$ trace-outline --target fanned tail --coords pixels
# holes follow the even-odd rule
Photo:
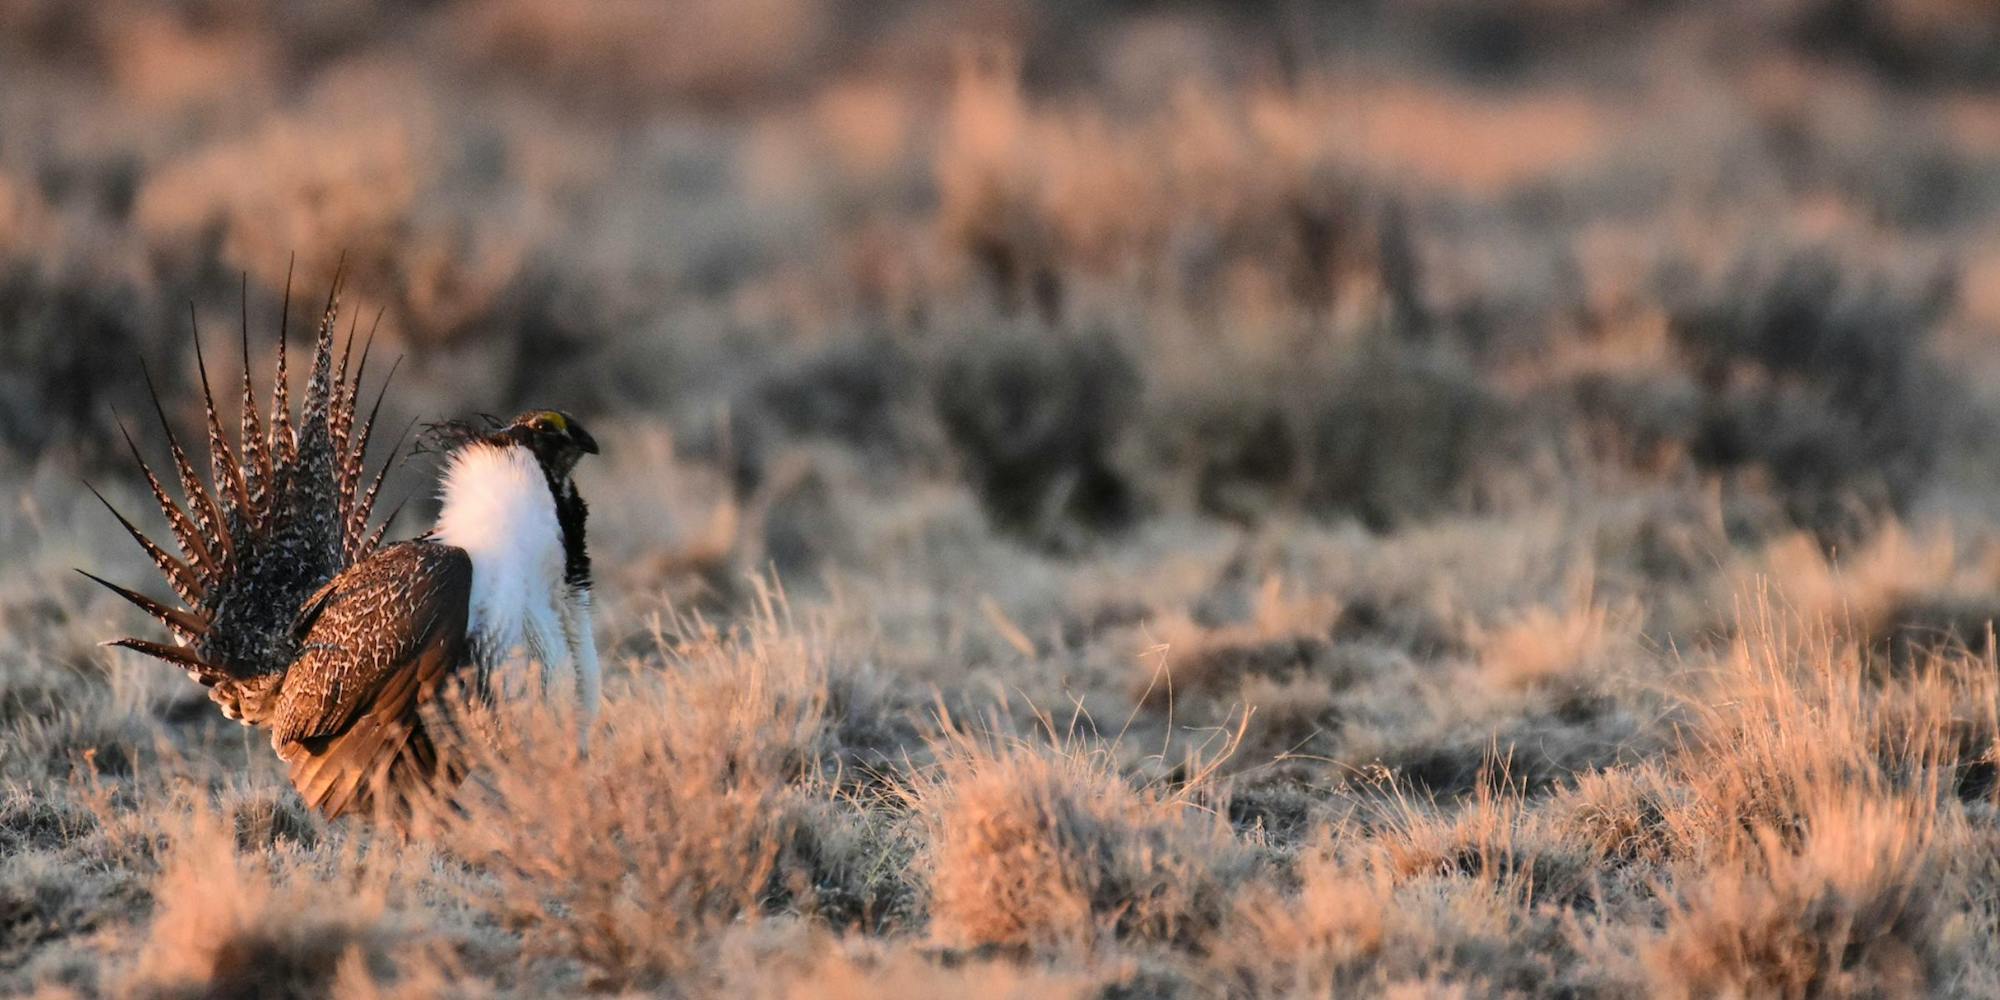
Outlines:
[[[177,554],[145,534],[106,500],[105,505],[156,566],[180,604],[165,603],[92,574],[85,574],[168,627],[176,645],[129,637],[110,643],[173,663],[206,686],[228,716],[252,724],[261,721],[278,681],[299,653],[292,626],[304,601],[342,570],[367,557],[379,544],[385,524],[370,528],[375,498],[400,441],[372,478],[366,474],[368,447],[388,378],[365,418],[357,412],[370,349],[365,344],[349,378],[355,330],[351,325],[336,363],[335,345],[344,272],[337,272],[316,330],[311,366],[298,412],[293,412],[286,368],[285,325],[279,333],[268,423],[261,419],[252,378],[246,280],[242,343],[244,368],[238,443],[232,448],[219,413],[198,330],[194,334],[209,454],[207,482],[171,427],[149,372],[146,376],[181,497],[177,500],[127,432],[131,454],[166,520]],[[289,316],[290,276],[283,301]]]

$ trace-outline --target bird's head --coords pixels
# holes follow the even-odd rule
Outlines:
[[[484,414],[473,420],[448,420],[427,424],[418,441],[415,452],[450,455],[472,444],[501,448],[522,447],[529,450],[548,474],[552,484],[565,483],[581,456],[599,452],[596,441],[573,415],[561,410],[541,409],[524,412],[510,421]]]
[[[555,480],[565,480],[583,455],[599,453],[598,444],[574,416],[559,410],[532,410],[522,413],[490,436],[497,443],[506,443],[529,448]]]

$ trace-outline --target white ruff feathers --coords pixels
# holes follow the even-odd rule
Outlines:
[[[468,627],[480,666],[493,671],[498,690],[505,696],[523,696],[530,662],[539,663],[542,689],[547,696],[582,696],[586,721],[594,712],[595,678],[583,676],[595,663],[580,663],[572,636],[590,627],[587,615],[577,622],[576,594],[564,583],[564,548],[554,500],[541,466],[528,448],[481,444],[471,444],[454,452],[441,482],[442,508],[433,534],[439,542],[466,550],[474,566]]]

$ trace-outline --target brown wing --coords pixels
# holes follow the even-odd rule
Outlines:
[[[407,542],[388,547],[339,575],[309,602],[301,623],[301,656],[287,671],[271,721],[274,747],[291,766],[291,780],[307,803],[331,818],[372,800],[379,789],[410,791],[436,774],[437,756],[419,711],[449,676],[471,660],[466,634],[472,573],[469,557],[460,549],[431,542]]]

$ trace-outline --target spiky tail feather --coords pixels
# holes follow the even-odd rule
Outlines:
[[[205,410],[210,470],[205,484],[173,431],[149,374],[147,380],[183,499],[177,502],[127,433],[127,444],[170,528],[178,556],[147,536],[97,494],[129,534],[140,544],[184,606],[172,606],[86,573],[169,628],[177,646],[130,637],[109,642],[173,663],[205,686],[226,715],[252,725],[262,721],[280,678],[299,653],[293,627],[302,603],[343,569],[363,559],[379,545],[387,521],[370,529],[373,507],[400,441],[371,479],[365,475],[366,455],[388,378],[365,419],[356,412],[374,330],[349,378],[355,335],[352,325],[336,362],[334,347],[343,275],[337,272],[315,336],[312,366],[298,414],[291,408],[285,356],[291,280],[288,273],[267,432],[259,416],[251,369],[246,278],[242,338],[244,369],[238,446],[231,448],[218,412],[197,329],[194,340]]]

